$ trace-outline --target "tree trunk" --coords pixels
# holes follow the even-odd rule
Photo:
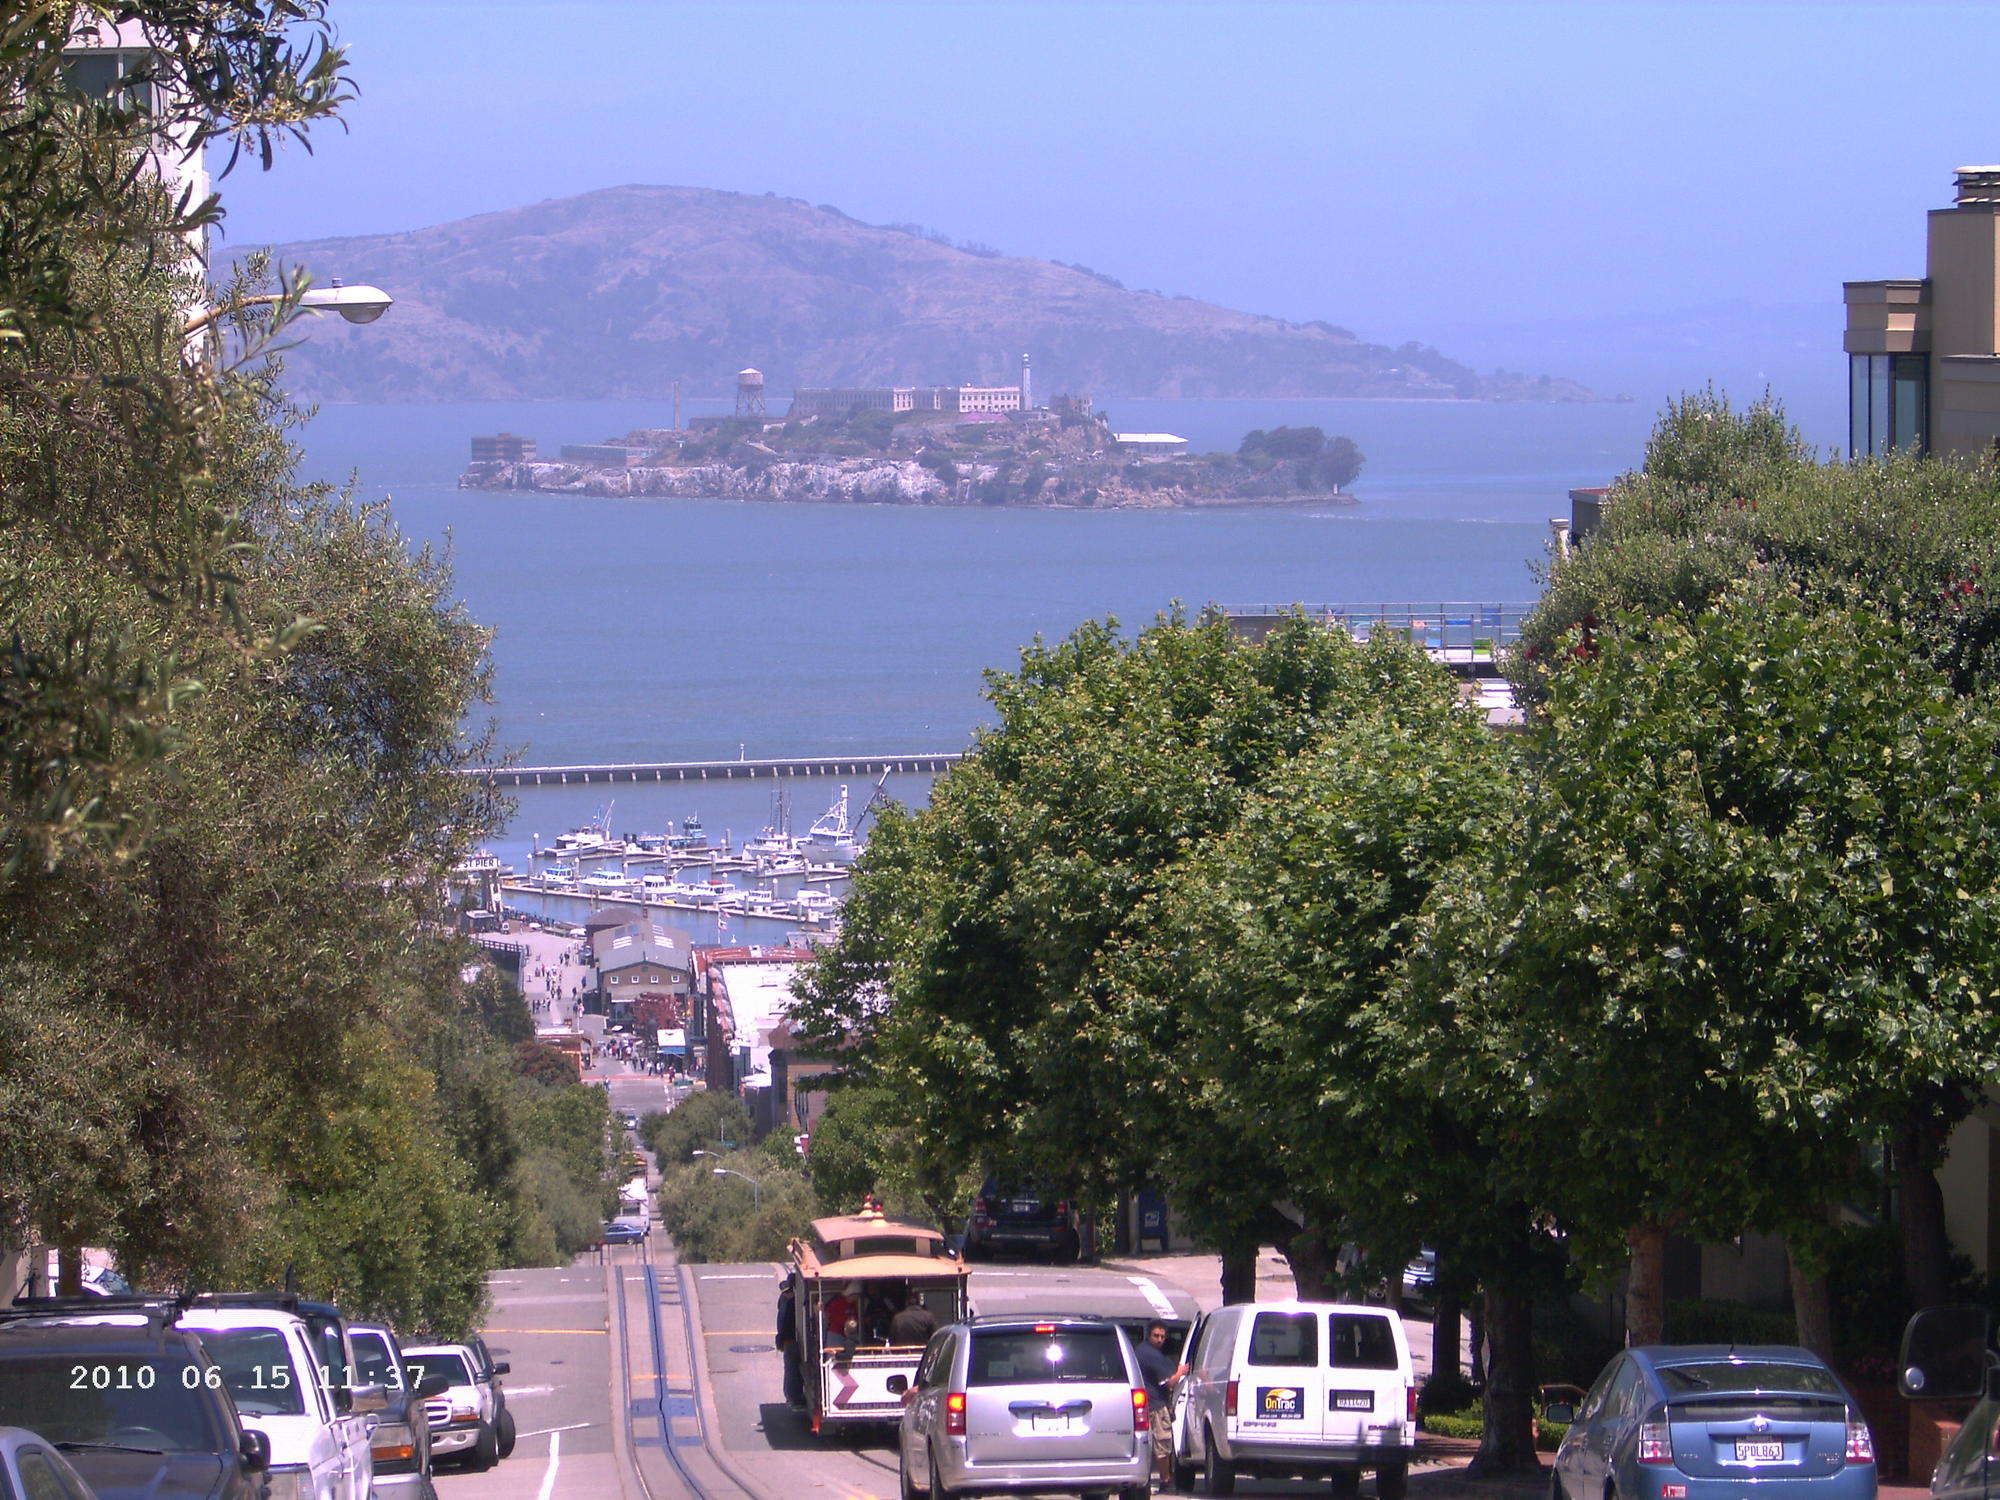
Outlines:
[[[1797,1343],[1829,1361],[1833,1358],[1833,1347],[1829,1285],[1824,1269],[1806,1266],[1788,1244],[1787,1256],[1796,1327]]]
[[[1432,1342],[1432,1370],[1447,1378],[1456,1378],[1462,1374],[1461,1345],[1462,1314],[1460,1301],[1455,1294],[1440,1291],[1435,1294]]]
[[[1626,1341],[1628,1346],[1654,1345],[1664,1342],[1665,1305],[1664,1301],[1665,1255],[1668,1232],[1663,1224],[1649,1223],[1631,1227],[1627,1233],[1629,1260],[1626,1306]]]
[[[1259,1246],[1253,1244],[1245,1248],[1224,1249],[1221,1258],[1221,1295],[1225,1305],[1256,1301],[1256,1281]]]
[[[1335,1293],[1336,1254],[1330,1253],[1323,1231],[1309,1226],[1290,1238],[1285,1245],[1286,1257],[1294,1278],[1296,1298],[1305,1301],[1340,1301]]]
[[[81,1247],[65,1243],[58,1249],[58,1276],[56,1295],[67,1297],[81,1296],[83,1292],[82,1274],[83,1264]]]
[[[1490,1348],[1484,1394],[1484,1427],[1481,1444],[1466,1471],[1469,1478],[1539,1473],[1541,1469],[1532,1429],[1534,1380],[1532,1329],[1533,1299],[1524,1282],[1490,1286],[1484,1292],[1484,1329]]]
[[[1949,1302],[1949,1244],[1945,1226],[1942,1193],[1934,1173],[1938,1143],[1934,1126],[1913,1107],[1897,1128],[1893,1146],[1898,1187],[1904,1273],[1912,1298],[1918,1308]]]

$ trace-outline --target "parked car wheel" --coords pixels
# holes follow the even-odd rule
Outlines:
[[[503,1408],[496,1421],[496,1435],[497,1457],[504,1460],[511,1456],[516,1444],[517,1430],[515,1420],[511,1412]]]
[[[902,1500],[927,1500],[930,1493],[927,1480],[925,1487],[919,1489],[911,1473],[907,1453],[899,1461],[899,1492]]]
[[[1236,1479],[1236,1470],[1233,1464],[1221,1458],[1215,1446],[1212,1431],[1206,1431],[1204,1446],[1203,1485],[1207,1494],[1214,1496],[1227,1496],[1234,1493]]]
[[[1378,1500],[1403,1500],[1407,1492],[1407,1481],[1408,1473],[1406,1464],[1394,1464],[1377,1470],[1376,1483]]]
[[[497,1435],[491,1425],[481,1425],[475,1443],[469,1451],[469,1467],[476,1472],[488,1471],[497,1463],[499,1456]]]

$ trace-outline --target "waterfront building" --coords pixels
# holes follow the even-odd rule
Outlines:
[[[537,454],[536,439],[504,432],[493,435],[476,435],[471,438],[471,458],[473,462],[497,462],[510,463],[535,461]]]
[[[99,19],[79,29],[63,51],[64,66],[73,89],[85,96],[107,98],[117,92],[129,98],[143,93],[151,114],[166,113],[154,102],[164,85],[158,81],[131,83],[160,53],[142,21],[112,21]],[[211,183],[204,152],[191,146],[194,126],[189,121],[157,133],[146,155],[148,168],[165,184],[172,199],[198,205],[210,195]],[[206,260],[206,231],[198,228],[188,233],[188,249],[197,259]]]
[[[1971,166],[1956,170],[1954,204],[1928,213],[1926,274],[1921,278],[1896,278],[1845,283],[1846,327],[1843,346],[1850,359],[1850,451],[1856,456],[1912,451],[1970,458],[1993,452],[2000,443],[2000,166]]]
[[[1112,433],[1114,451],[1136,457],[1160,457],[1182,455],[1188,451],[1189,440],[1177,435],[1162,433]]]
[[[997,387],[946,386],[940,387],[850,388],[800,388],[794,391],[788,418],[824,417],[843,418],[857,410],[871,409],[899,413],[915,411],[984,414],[1014,412],[1022,410],[1022,392],[1019,386]]]

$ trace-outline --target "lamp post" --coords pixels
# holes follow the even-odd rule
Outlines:
[[[289,301],[302,311],[316,313],[334,312],[350,323],[363,324],[375,321],[392,305],[394,299],[381,289],[368,285],[347,286],[336,277],[327,288],[310,288],[304,291],[263,294],[240,298],[197,315],[184,323],[183,336],[190,337],[210,327],[220,318],[251,307],[273,305]]]
[[[736,1177],[750,1184],[753,1194],[753,1214],[759,1211],[761,1206],[761,1190],[759,1182],[746,1174],[725,1168],[712,1168],[712,1175]]]

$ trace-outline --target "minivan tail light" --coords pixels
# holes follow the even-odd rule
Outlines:
[[[955,1391],[947,1394],[944,1407],[944,1429],[947,1435],[964,1436],[967,1431],[967,1397],[965,1393]]]
[[[1847,1462],[1852,1464],[1873,1463],[1875,1458],[1871,1431],[1865,1421],[1856,1420],[1851,1413],[1848,1423],[1845,1456]]]
[[[1131,1391],[1135,1432],[1146,1432],[1150,1430],[1148,1393],[1144,1388],[1134,1387]]]
[[[1638,1462],[1663,1464],[1672,1462],[1671,1447],[1668,1423],[1662,1421],[1646,1421],[1638,1427],[1636,1458]]]
[[[1232,1379],[1227,1383],[1225,1397],[1225,1415],[1229,1418],[1235,1418],[1238,1412],[1239,1382]]]

